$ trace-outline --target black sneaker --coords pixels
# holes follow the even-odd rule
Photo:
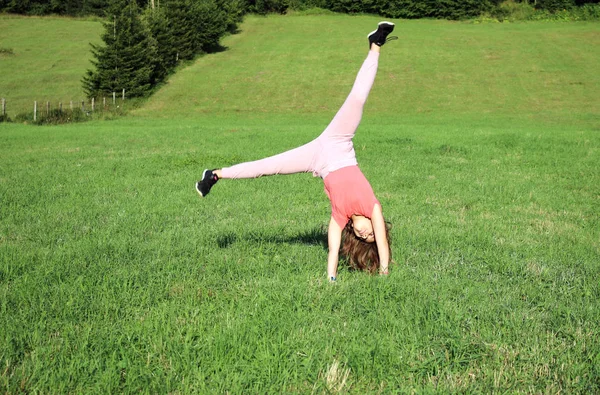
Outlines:
[[[378,29],[372,32],[368,35],[369,45],[369,49],[373,43],[374,43],[380,47],[389,41],[398,39],[398,36],[390,36],[388,39],[388,35],[393,31],[395,26],[394,23],[383,21],[378,24]]]
[[[196,183],[196,189],[200,196],[205,197],[210,191],[213,185],[215,185],[219,178],[215,173],[211,170],[206,169],[203,173],[202,179]]]

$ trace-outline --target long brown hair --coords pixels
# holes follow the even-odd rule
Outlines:
[[[377,273],[380,266],[380,260],[376,243],[369,243],[355,236],[352,224],[352,220],[349,220],[342,232],[342,236],[341,253],[346,257],[351,268],[357,270],[366,271],[372,274]],[[391,225],[386,221],[386,237],[388,242],[389,250],[390,264],[392,261],[392,254],[390,240],[390,233]]]

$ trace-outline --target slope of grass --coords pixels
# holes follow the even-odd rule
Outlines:
[[[7,113],[11,118],[20,113],[33,110],[34,101],[38,101],[40,108],[47,101],[51,102],[55,109],[60,101],[66,105],[72,100],[75,104],[86,98],[80,81],[87,69],[92,67],[91,62],[90,42],[99,44],[102,27],[99,21],[52,17],[27,17],[0,15],[0,47],[8,50],[0,55],[0,96],[7,100]]]
[[[490,92],[506,91],[505,106],[491,106],[483,88],[472,81],[477,99],[465,106],[466,93],[453,85],[425,85],[451,70],[466,70],[488,82],[493,80],[471,65],[472,56],[455,56],[453,62],[438,62],[447,45],[456,44],[458,53],[468,53],[470,45],[459,46],[461,40],[392,43],[382,58],[380,73],[355,142],[358,158],[394,227],[392,237],[395,264],[388,278],[373,277],[341,268],[338,283],[331,285],[325,279],[326,256],[325,228],[330,212],[321,182],[309,174],[220,182],[206,199],[199,199],[192,186],[205,167],[222,166],[274,154],[315,138],[343,100],[367,48],[344,33],[370,29],[376,17],[250,17],[239,35],[228,37],[229,51],[203,58],[179,74],[133,118],[55,127],[1,125],[0,157],[0,392],[85,393],[346,392],[361,393],[438,392],[595,393],[600,391],[600,265],[600,144],[597,103],[585,85],[548,100],[551,83],[526,85],[519,71],[535,64],[550,65],[545,44],[533,45],[543,31],[591,38],[589,50],[576,61],[568,59],[554,70],[562,78],[588,75],[594,66],[595,34],[582,34],[593,25],[565,24],[511,24],[515,48],[538,48],[528,56],[514,55],[513,78],[504,77]],[[426,21],[405,23],[415,37],[430,37],[432,29],[442,29],[444,37],[465,29],[479,29],[482,48],[495,48],[501,30],[496,26]],[[545,106],[538,111],[511,103],[524,88]],[[392,44],[412,62],[412,74],[399,75]],[[567,44],[557,46],[556,53],[570,53]],[[285,24],[294,35],[277,34]],[[325,32],[325,38],[314,41],[315,32]],[[325,41],[326,53],[314,52]]]
[[[600,59],[600,30],[597,23],[555,23],[476,24],[441,21],[400,21],[395,32],[401,40],[386,45],[381,61],[381,71],[368,104],[370,113],[393,115],[411,115],[422,114],[427,117],[476,116],[530,117],[542,122],[553,122],[571,117],[575,112],[581,120],[598,123],[600,76],[592,65]],[[249,17],[242,27],[243,33],[225,38],[224,43],[230,50],[204,57],[172,78],[140,113],[161,116],[186,115],[220,112],[263,113],[334,113],[344,99],[353,80],[356,65],[362,61],[367,44],[364,32],[369,32],[377,18],[365,16],[349,17],[335,15],[331,16],[265,17]]]

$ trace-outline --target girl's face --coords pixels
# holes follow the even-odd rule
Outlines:
[[[363,216],[355,215],[352,220],[352,224],[354,233],[356,237],[368,243],[372,243],[375,242],[373,227],[372,223],[370,219]]]

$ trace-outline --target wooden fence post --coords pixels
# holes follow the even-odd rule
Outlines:
[[[37,119],[37,101],[34,101],[34,121],[38,120]]]
[[[94,112],[95,108],[95,98],[92,98],[91,103],[91,111]]]
[[[2,115],[5,116],[6,114],[6,99],[4,98],[2,98]]]
[[[106,97],[103,97],[103,108],[106,108]]]
[[[73,111],[73,102],[71,99],[70,104],[70,110]]]
[[[81,109],[83,113],[84,110],[84,102],[82,99],[81,104]]]
[[[117,104],[116,103],[116,94],[113,90],[113,105]]]
[[[50,112],[50,104],[48,100],[46,103],[47,116],[49,116]]]
[[[123,89],[122,94],[122,101],[126,100],[125,99],[125,89]]]

